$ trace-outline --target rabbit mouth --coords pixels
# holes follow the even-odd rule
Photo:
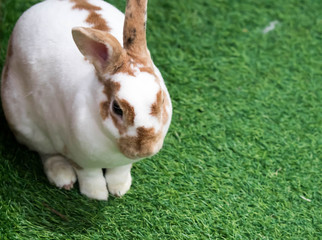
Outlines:
[[[128,158],[134,160],[139,160],[145,158],[150,157],[156,154],[156,153],[149,152],[141,153],[143,152],[139,153],[135,152],[130,153],[127,151],[128,152],[123,152],[124,155]]]

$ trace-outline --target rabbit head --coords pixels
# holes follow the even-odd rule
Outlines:
[[[137,159],[153,155],[161,149],[163,141],[170,124],[172,109],[168,92],[163,82],[162,76],[158,70],[154,65],[147,48],[146,39],[146,18],[147,0],[128,0],[125,14],[125,18],[123,32],[123,47],[110,33],[96,29],[80,27],[73,28],[72,32],[74,40],[81,53],[94,65],[98,79],[104,87],[103,93],[104,99],[99,102],[99,113],[106,131],[113,135],[121,152],[127,157],[133,159]]]

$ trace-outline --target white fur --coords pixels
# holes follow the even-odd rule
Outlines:
[[[154,81],[154,77],[150,74],[145,72],[138,72],[135,77],[128,76],[127,77],[123,76],[126,74],[121,73],[114,75],[113,80],[120,83],[121,87],[119,94],[119,98],[125,99],[133,105],[136,115],[135,122],[135,126],[138,127],[143,126],[149,128],[154,127],[157,131],[160,129],[160,125],[155,117],[151,116],[151,105],[156,101],[156,97],[160,87],[156,81]],[[138,79],[140,81],[134,81],[133,82],[134,78]]]
[[[33,6],[22,15],[14,28],[12,45],[13,49],[13,54],[7,62],[9,68],[8,77],[2,84],[2,99],[7,119],[15,131],[15,135],[19,141],[41,154],[61,154],[79,164],[84,170],[77,170],[81,192],[91,198],[100,199],[107,199],[108,194],[101,168],[115,168],[136,162],[122,155],[117,145],[117,138],[121,136],[110,118],[103,121],[100,114],[99,103],[107,99],[103,92],[103,85],[98,80],[93,65],[86,61],[73,40],[71,32],[72,27],[93,27],[85,21],[89,14],[87,10],[72,9],[74,3],[66,0],[48,0]],[[122,74],[114,75],[113,80],[121,83],[120,96],[125,99],[133,105],[136,113],[135,126],[128,131],[127,136],[135,136],[137,126],[153,127],[158,131],[161,127],[156,118],[149,114],[151,104],[155,101],[159,86],[150,74],[136,72],[141,81],[132,86],[130,81],[133,77]],[[104,18],[111,29],[110,33],[123,45],[123,29],[124,15],[112,5],[99,0],[89,0],[91,4],[101,7],[102,11],[96,11]],[[124,168],[126,179],[125,184],[116,184],[111,179],[109,188],[113,189],[113,194],[122,195],[128,190],[131,184],[130,175],[130,168]],[[46,169],[49,180],[61,188],[70,180],[75,183],[73,176],[67,176],[62,182],[51,175],[55,169]],[[171,104],[168,109],[169,121],[163,129],[164,137],[170,124],[172,109]],[[155,67],[158,76],[161,81],[161,88],[168,94],[159,70]],[[122,175],[122,167],[115,172]],[[162,142],[157,144],[156,149],[161,146]]]

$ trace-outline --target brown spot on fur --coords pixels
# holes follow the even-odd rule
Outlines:
[[[109,108],[108,101],[104,101],[106,102],[101,102],[100,105],[100,112],[101,116],[103,119],[104,120],[108,117],[109,113]]]
[[[119,140],[119,146],[122,153],[126,156],[132,159],[140,158],[150,156],[156,153],[155,149],[155,147],[161,139],[162,138],[162,134],[163,133],[159,132],[156,133],[154,128],[147,128],[141,127],[137,129],[137,137],[121,137]]]
[[[118,101],[124,114],[125,119],[127,124],[131,126],[135,125],[134,124],[134,120],[135,116],[134,107],[130,105],[131,104],[127,101],[123,99]]]
[[[146,72],[155,76],[156,77],[154,70],[150,67],[146,66],[139,68],[140,72]]]
[[[157,97],[156,101],[152,104],[150,113],[151,115],[157,117],[160,121],[162,118],[162,124],[164,125],[168,122],[169,116],[167,109],[170,105],[170,103],[166,93],[160,90],[157,95]]]
[[[120,73],[125,73],[131,76],[135,76],[134,71],[131,67],[131,59],[128,55],[124,55],[126,56],[123,56],[122,63],[118,68],[115,68],[113,74]]]
[[[89,3],[85,0],[69,0],[74,3],[76,4],[73,7],[73,9],[85,10],[92,11],[96,11],[101,10],[101,8],[97,6],[93,5]]]
[[[92,10],[86,20],[86,22],[87,22],[93,25],[93,28],[96,29],[106,31],[110,31],[110,29],[107,25],[106,21],[98,14],[93,11]]]
[[[131,66],[131,65],[136,66],[139,64],[144,66],[139,68],[140,73],[141,72],[145,72],[151,74],[155,76],[155,79],[158,79],[152,67],[151,68],[151,63],[150,61],[146,61],[142,59],[138,58],[136,58],[128,54],[127,55],[123,57],[123,63],[119,68],[115,68],[115,70],[113,73],[113,74],[123,72],[121,73],[125,73],[131,76],[135,76],[134,70]],[[135,58],[135,63],[133,59],[133,58]]]
[[[102,8],[98,6],[93,5],[89,3],[85,0],[69,0],[74,3],[73,9],[84,10],[85,10],[89,11],[89,15],[86,20],[86,22],[94,26],[92,28],[104,31],[110,31],[110,28],[108,27],[106,22],[104,18],[99,14],[94,11],[98,11],[103,9]]]
[[[99,78],[102,83],[103,81],[104,87],[103,93],[107,96],[107,101],[103,102],[100,103],[100,112],[101,116],[103,119],[104,120],[109,117],[110,111],[110,107],[112,99],[112,95],[116,95],[114,94],[119,91],[121,86],[120,85],[119,83],[111,81],[110,79],[106,81],[105,81],[100,78]]]
[[[161,107],[163,99],[162,99],[163,97],[161,89],[157,94],[156,101],[152,104],[151,109],[150,115],[151,114],[153,116],[158,118],[159,120],[161,117],[161,109],[162,111]]]
[[[167,95],[165,94],[167,93],[163,93],[164,95],[163,100],[164,100],[163,104],[162,117],[162,124],[164,125],[168,122],[169,118],[169,115],[167,111],[167,107],[170,107],[170,102]]]

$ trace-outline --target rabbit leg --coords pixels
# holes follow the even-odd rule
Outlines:
[[[132,164],[114,168],[107,169],[107,171],[105,177],[108,187],[109,192],[115,196],[120,197],[124,195],[130,188],[132,182],[131,171]]]
[[[102,169],[98,168],[94,168],[96,169],[84,169],[80,170],[76,169],[76,171],[78,179],[79,184],[80,192],[88,197],[88,198],[100,200],[107,200],[108,198],[108,193],[106,185],[106,182],[104,178]]]
[[[51,183],[58,187],[59,188],[63,188],[67,190],[69,190],[74,187],[73,186],[77,179],[76,176],[75,172],[73,168],[70,164],[63,156],[59,155],[41,155],[42,163],[43,161],[44,170],[50,183]]]

